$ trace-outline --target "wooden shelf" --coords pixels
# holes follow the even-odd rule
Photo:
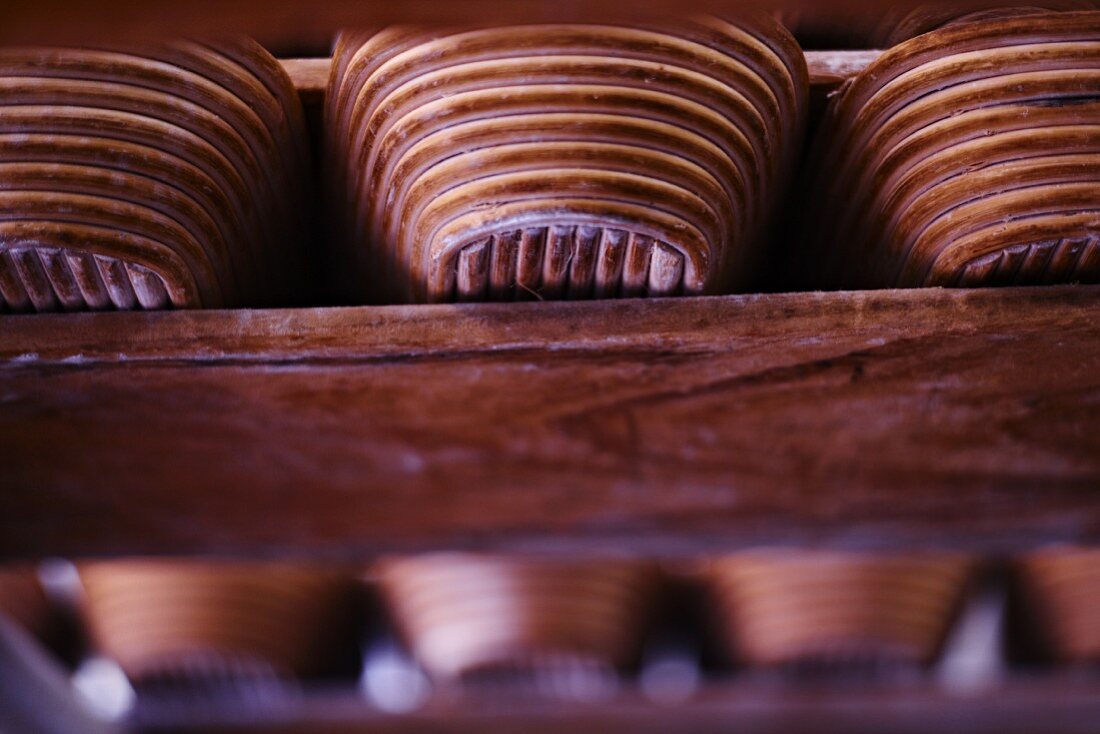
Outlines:
[[[638,0],[628,3],[612,0],[512,0],[504,4],[495,0],[404,0],[400,3],[371,0],[177,0],[170,4],[151,4],[142,0],[112,0],[91,4],[77,0],[9,0],[5,4],[4,24],[0,25],[0,43],[17,43],[117,36],[142,37],[158,34],[182,35],[237,32],[256,36],[267,42],[299,42],[305,39],[324,40],[343,27],[372,27],[397,23],[446,24],[482,23],[489,17],[496,23],[567,22],[598,22],[656,16],[707,13],[724,16],[750,9],[800,9],[801,0]],[[817,0],[818,7],[873,9],[877,4],[863,0]],[[891,7],[917,6],[918,0],[889,0]],[[884,6],[887,0],[879,0],[877,6]]]
[[[261,732],[268,734],[403,734],[407,732],[559,732],[565,730],[579,734],[621,732],[639,733],[679,731],[754,734],[813,731],[822,734],[875,734],[888,731],[900,734],[1045,734],[1049,732],[1092,734],[1100,712],[1100,687],[1095,679],[1058,676],[1014,680],[992,688],[966,692],[953,692],[925,684],[903,686],[875,685],[851,687],[797,687],[739,682],[710,684],[687,702],[672,704],[651,703],[635,693],[621,696],[612,702],[562,704],[471,699],[434,705],[411,715],[393,716],[370,710],[362,700],[349,695],[307,697],[270,716],[252,717],[237,710],[221,715],[213,706],[187,716],[188,724],[175,723],[161,712],[145,711],[143,732],[162,734],[197,734]]]
[[[470,547],[557,552],[697,553],[767,542],[853,547],[958,547],[1000,552],[1060,541],[1100,542],[1100,287],[1054,287],[973,291],[929,290],[738,296],[639,301],[281,310],[49,315],[5,318],[0,333],[0,446],[0,552],[6,556],[166,553],[353,558],[395,550]]]
[[[50,315],[0,317],[0,559],[171,554],[356,561],[388,552],[466,548],[561,554],[635,554],[679,558],[764,544],[871,549],[963,549],[994,556],[1054,543],[1100,544],[1100,285],[1025,289],[773,294],[663,300]],[[164,709],[140,699],[134,720],[118,725],[86,720],[66,669],[49,660],[50,675],[28,663],[43,657],[0,629],[0,699],[39,720],[76,721],[113,734],[511,732],[697,732],[863,734],[1087,734],[1100,722],[1100,681],[1095,670],[1013,667],[998,683],[976,689],[883,677],[828,686],[748,674],[712,679],[681,703],[654,703],[629,682],[611,701],[567,702],[439,691],[422,709],[400,716],[374,710],[351,688],[313,690],[246,710],[205,701]],[[0,30],[2,44],[231,32],[247,32],[274,47],[306,54],[326,47],[338,27],[410,23],[606,21],[656,13],[733,12],[752,0],[513,0],[407,0],[398,4],[357,0],[179,0],[168,5],[138,1],[11,0]],[[877,58],[878,51],[808,51],[814,120],[835,88]],[[314,141],[318,140],[330,59],[283,61],[304,101]]]

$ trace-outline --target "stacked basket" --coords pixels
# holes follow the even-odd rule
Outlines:
[[[443,554],[390,560],[380,567],[380,582],[396,621],[420,663],[439,680],[452,680],[501,671],[517,673],[552,673],[556,671],[604,671],[610,674],[637,659],[645,624],[645,611],[653,599],[654,571],[647,563],[631,561],[563,561],[454,554]]]
[[[763,245],[761,239],[799,150],[807,90],[806,63],[791,36],[768,17],[730,23],[709,19],[666,27],[532,26],[445,31],[404,28],[343,35],[337,44],[326,113],[330,194],[338,235],[356,289],[386,300],[415,301],[603,297],[713,293],[744,286],[751,279]]]
[[[774,550],[762,550],[737,554],[714,560],[710,573],[731,657],[746,664],[764,666],[821,666],[829,670],[854,666],[874,669],[927,664],[935,657],[964,593],[974,563],[967,557],[951,554],[897,556]]]
[[[1053,548],[1032,553],[1018,561],[1017,570],[1022,592],[1022,600],[1029,613],[1033,627],[1039,634],[1039,644],[1046,656],[1056,661],[1083,664],[1095,664],[1100,661],[1100,548]]]
[[[257,305],[289,297],[301,225],[306,165],[300,102],[278,63],[255,43],[242,41],[212,45],[181,41],[151,47],[75,48],[7,48],[0,50],[0,308],[21,311],[182,308]]]
[[[141,560],[118,560],[84,564],[80,570],[88,622],[95,647],[115,660],[135,684],[212,684],[248,680],[286,681],[323,674],[334,656],[334,648],[348,632],[342,624],[348,619],[347,596],[350,582],[338,572],[288,565]]]
[[[882,49],[891,47],[916,36],[955,23],[1003,17],[1033,15],[1056,11],[1090,10],[1097,7],[1095,0],[953,0],[949,2],[909,3],[885,3],[880,6],[867,4],[863,5],[839,6],[806,0],[787,4],[777,15],[803,44],[818,48],[837,48]]]
[[[806,263],[815,278],[833,287],[967,286],[1092,281],[1100,279],[1100,30],[1100,12],[1076,12],[1004,17],[951,25],[897,45],[864,71],[833,102],[823,125],[817,158],[816,199]]]
[[[1091,0],[1025,0],[1012,3],[1001,0],[957,0],[948,3],[940,2],[911,6],[905,5],[887,7],[866,40],[866,45],[875,48],[889,48],[918,35],[955,24],[1003,18],[1035,16],[1054,12],[1096,9],[1096,3]]]

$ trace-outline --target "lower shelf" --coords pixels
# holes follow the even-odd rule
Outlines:
[[[822,734],[927,734],[1044,734],[1048,732],[1092,734],[1100,714],[1100,685],[1095,679],[1069,680],[1057,677],[1015,681],[982,691],[952,692],[934,687],[803,688],[734,683],[709,686],[686,703],[656,703],[637,696],[622,697],[615,702],[580,704],[495,702],[472,699],[429,707],[418,713],[398,716],[371,712],[364,703],[349,696],[311,696],[284,708],[269,707],[264,715],[213,711],[170,714],[146,710],[139,731],[161,734],[232,732],[263,734],[395,734],[409,732],[574,732],[578,734],[677,732],[762,734],[780,732],[818,732]]]
[[[1100,542],[1100,287],[1061,287],[972,291],[929,290],[739,296],[644,301],[31,316],[0,318],[0,553],[8,557],[152,553],[354,557],[394,550],[471,547],[558,552],[692,553],[763,543],[795,543],[851,547],[957,547],[999,551],[1058,541]]]

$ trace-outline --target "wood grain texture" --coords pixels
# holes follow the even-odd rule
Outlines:
[[[1100,411],[1099,289],[1089,287],[1030,289],[821,293],[644,301],[214,312],[45,315],[7,319],[1,332],[0,549],[4,555],[158,553],[312,554],[350,557],[388,549],[477,547],[558,551],[685,552],[777,541],[848,546],[1028,547],[1050,540],[1100,541]]]

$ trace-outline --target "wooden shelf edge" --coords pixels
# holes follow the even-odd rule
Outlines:
[[[377,358],[400,359],[453,353],[627,349],[693,350],[702,347],[736,349],[739,339],[762,339],[777,348],[815,333],[825,340],[873,332],[914,335],[1025,333],[1065,323],[1067,327],[1086,325],[1100,307],[1100,286],[1059,286],[1036,288],[974,289],[927,289],[735,295],[662,299],[330,307],[288,309],[78,313],[0,316],[0,368],[16,369],[49,364],[89,365],[106,362],[183,361],[207,364],[245,362],[316,362]]]
[[[808,293],[628,301],[58,315],[6,317],[0,330],[0,446],[0,556],[174,554],[331,557],[351,560],[393,551],[479,547],[522,552],[690,555],[772,543],[861,548],[947,547],[997,553],[1059,542],[1100,543],[1100,287]]]
[[[782,731],[813,731],[822,734],[860,734],[937,732],[941,734],[1045,734],[1049,732],[1090,734],[1100,714],[1100,683],[1094,678],[1074,679],[1056,675],[1016,681],[972,691],[954,691],[929,685],[802,688],[737,682],[712,684],[684,703],[654,703],[634,694],[621,696],[609,703],[572,702],[567,706],[533,701],[509,703],[475,696],[405,715],[383,714],[352,695],[307,696],[283,710],[252,718],[237,711],[220,717],[216,709],[187,714],[187,724],[155,710],[145,710],[138,720],[138,730],[152,734],[212,734],[218,732],[349,734],[395,734],[407,732],[550,732],[566,730],[579,733],[692,731],[702,734],[736,731],[748,734]]]

